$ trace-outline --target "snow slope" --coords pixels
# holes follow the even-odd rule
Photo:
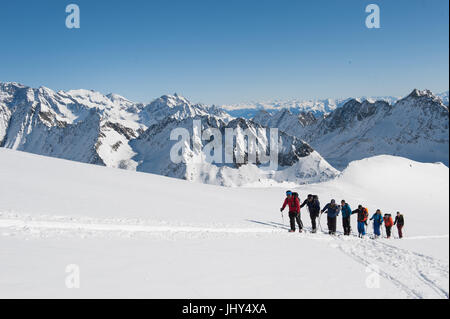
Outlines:
[[[282,188],[229,188],[200,184],[149,174],[144,174],[34,155],[0,148],[0,297],[112,297],[233,298],[448,298],[449,284],[448,230],[449,191],[448,168],[441,164],[425,164],[390,156],[380,156],[352,163],[337,179],[323,183],[296,187],[292,184]],[[323,206],[331,197],[338,199],[344,198],[354,207],[359,203],[365,204],[372,214],[377,207],[386,212],[403,211],[406,221],[406,238],[402,240],[360,240],[356,238],[333,238],[323,234],[288,234],[278,211],[287,187],[299,192],[302,199],[309,193],[319,194]],[[80,266],[80,289],[65,288],[66,268],[70,263]],[[374,274],[371,269],[380,277],[379,286],[370,284]],[[310,227],[307,211],[302,211],[305,227]]]

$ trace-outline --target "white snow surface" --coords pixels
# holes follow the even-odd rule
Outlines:
[[[449,182],[448,167],[442,164],[420,163],[394,156],[379,156],[354,162],[336,179],[322,183],[297,186],[286,183],[285,187],[229,188],[195,183],[159,176],[46,157],[2,148],[0,154],[0,298],[98,298],[280,298],[448,298],[449,284]],[[353,209],[360,203],[368,207],[371,216],[378,207],[385,213],[403,212],[406,222],[404,239],[359,239],[355,237],[331,237],[323,233],[288,233],[279,211],[286,188],[298,191],[302,201],[308,193],[318,194],[323,207],[331,198],[348,200]],[[65,284],[67,278],[66,267],[72,263],[80,267],[80,288],[68,289]],[[311,228],[307,209],[302,208],[302,219],[307,230]],[[326,218],[322,216],[322,228],[326,231]],[[373,277],[379,277],[379,285],[373,285]],[[351,227],[356,228],[354,215]],[[338,229],[342,229],[339,217]]]

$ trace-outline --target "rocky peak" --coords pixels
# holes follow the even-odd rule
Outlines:
[[[306,112],[300,112],[300,114],[298,116],[300,123],[304,126],[308,126],[313,124],[317,122],[317,119],[314,114],[310,111]]]

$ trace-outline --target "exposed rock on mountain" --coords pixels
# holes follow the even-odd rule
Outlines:
[[[308,145],[296,137],[280,132],[280,152],[276,162],[281,166],[283,173],[263,167],[261,161],[252,161],[251,152],[246,152],[248,139],[258,141],[257,145],[263,148],[269,145],[269,138],[258,135],[263,126],[244,119],[234,119],[221,108],[191,103],[180,95],[165,95],[146,105],[134,103],[121,96],[114,94],[104,95],[98,92],[86,90],[76,90],[55,92],[47,88],[34,89],[15,83],[0,84],[0,140],[1,146],[18,150],[111,167],[148,172],[196,181],[232,186],[256,182],[261,180],[280,181],[290,180],[300,183],[313,182],[334,177],[339,173]],[[200,149],[188,145],[183,163],[173,163],[170,159],[171,150],[175,141],[170,140],[170,133],[177,128],[187,128],[192,131],[194,120],[202,121],[203,128],[217,128],[224,137],[227,129],[233,129],[236,134],[235,141],[235,149],[223,146],[222,153],[231,156],[231,163],[217,163],[205,161],[208,156]]]

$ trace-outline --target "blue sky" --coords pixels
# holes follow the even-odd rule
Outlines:
[[[449,5],[447,0],[390,0],[386,1],[334,0],[299,1],[275,0],[169,0],[147,1],[59,0],[17,1],[2,2],[0,9],[0,81],[16,81],[33,87],[46,86],[56,90],[78,88],[94,89],[104,93],[115,92],[136,101],[145,102],[163,94],[177,92],[197,102],[222,104],[276,98],[313,98],[388,95],[406,95],[414,88],[427,88],[436,92],[447,91],[449,84]],[[371,3],[377,3],[381,10],[381,29],[367,29],[365,25],[365,6]],[[65,28],[65,6],[71,3],[79,5],[81,12],[81,29],[70,29]]]

